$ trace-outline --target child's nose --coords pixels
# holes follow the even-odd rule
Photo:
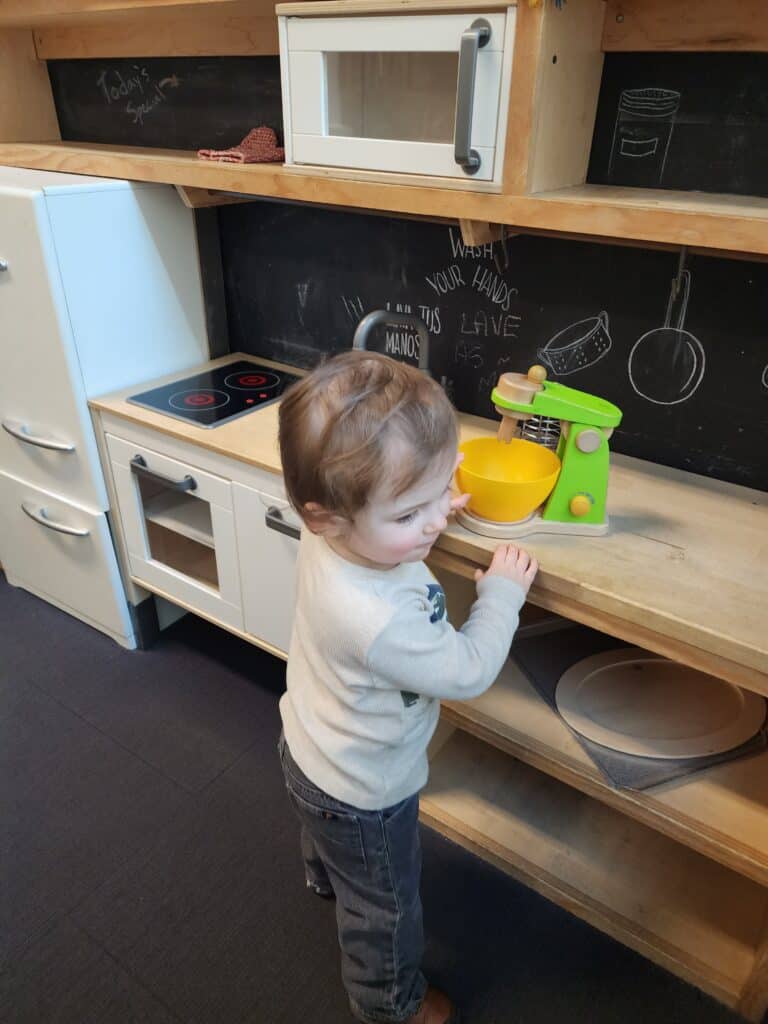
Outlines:
[[[441,532],[447,527],[447,518],[441,512],[436,512],[431,518],[426,527],[426,531],[428,534]]]

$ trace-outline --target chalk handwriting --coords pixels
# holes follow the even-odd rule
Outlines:
[[[500,312],[496,313],[478,310],[471,313],[464,311],[461,314],[459,334],[480,337],[493,337],[516,338],[520,327],[521,317],[515,314]]]
[[[345,312],[348,319],[351,323],[358,324],[365,314],[365,312],[362,298],[358,296],[349,297],[345,296],[341,296],[341,300],[344,306]]]
[[[484,363],[481,345],[468,346],[465,342],[459,342],[455,347],[454,357],[456,365],[469,365],[475,368],[483,367]]]
[[[439,295],[445,294],[456,289],[460,285],[466,285],[461,273],[461,269],[458,264],[452,264],[444,270],[438,271],[431,275],[426,275],[425,280],[434,290]]]
[[[170,88],[178,88],[182,80],[175,74],[165,77],[158,82],[153,81],[146,67],[134,63],[130,74],[124,74],[118,69],[103,69],[96,80],[96,85],[108,106],[120,103],[122,111],[129,116],[134,124],[143,124],[145,117],[168,99],[166,90]]]
[[[512,297],[518,293],[518,289],[511,287],[499,276],[489,269],[479,266],[475,270],[471,285],[478,293],[487,295],[494,304],[498,304],[504,312],[509,312]]]
[[[449,234],[452,253],[454,259],[458,257],[472,259],[493,258],[493,243],[491,242],[476,246],[466,246],[461,238],[460,233],[456,233],[453,227],[449,227]]]

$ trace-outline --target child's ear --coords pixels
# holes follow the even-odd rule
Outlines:
[[[338,514],[330,512],[318,503],[314,502],[307,502],[303,508],[303,518],[310,531],[316,534],[332,536],[339,536],[347,529],[349,524],[346,518]]]

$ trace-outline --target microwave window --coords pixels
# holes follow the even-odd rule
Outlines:
[[[379,53],[331,52],[325,54],[328,135],[348,137],[453,144],[458,66],[458,54],[454,52],[419,53],[385,52]]]

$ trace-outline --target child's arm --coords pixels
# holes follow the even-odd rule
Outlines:
[[[465,624],[457,631],[445,620],[431,622],[432,609],[422,599],[415,597],[396,613],[372,644],[368,654],[368,665],[377,684],[443,699],[463,700],[478,696],[494,682],[506,660],[519,619],[519,612],[538,568],[537,561],[513,545],[501,545],[496,551],[487,572],[476,572],[478,597]]]

